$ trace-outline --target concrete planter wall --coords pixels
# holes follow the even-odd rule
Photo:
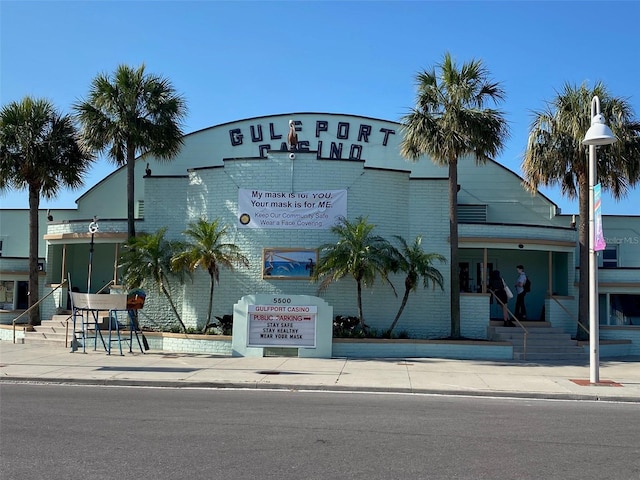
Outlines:
[[[481,359],[504,360],[511,359],[513,354],[511,344],[503,342],[425,340],[353,339],[333,339],[332,356],[337,357],[362,358],[408,358],[431,357],[457,359]],[[152,333],[144,332],[151,349],[182,353],[194,353],[226,355],[232,355],[232,338],[228,336],[171,334],[167,333]]]
[[[511,344],[506,342],[458,341],[442,340],[358,339],[333,339],[333,357],[363,358],[413,358],[430,357],[456,359],[476,359],[509,360],[513,358],[513,348]]]
[[[206,354],[227,355],[231,356],[232,350],[232,336],[214,335],[182,334],[148,332],[143,332],[151,350],[157,350],[180,353]]]
[[[490,360],[511,360],[513,356],[513,346],[507,342],[469,341],[436,340],[386,339],[360,339],[334,338],[332,344],[332,357],[337,358],[436,358]],[[232,336],[163,333],[157,332],[144,332],[151,350],[169,352],[228,356],[232,355]],[[600,358],[612,358],[640,354],[637,346],[640,342],[640,329],[605,327],[601,330]],[[13,342],[13,328],[9,325],[0,325],[0,341]],[[16,331],[16,342],[24,343],[25,334],[21,325]],[[580,342],[584,349],[588,353],[588,342]]]

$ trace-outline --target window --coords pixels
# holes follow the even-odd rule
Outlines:
[[[611,294],[610,296],[609,325],[640,325],[640,295],[626,294]]]
[[[28,308],[28,281],[16,280],[4,280],[0,282],[0,310],[6,310],[10,311],[15,310],[23,310]]]
[[[599,265],[603,268],[617,268],[618,266],[617,246],[607,246],[601,253],[599,257]]]
[[[15,288],[14,281],[0,281],[0,308],[4,310],[14,310],[14,296]]]

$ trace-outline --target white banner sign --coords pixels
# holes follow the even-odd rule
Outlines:
[[[339,218],[347,216],[347,190],[335,190],[313,191],[291,193],[244,189],[240,189],[238,200],[238,227],[270,229],[328,229],[337,223]]]
[[[601,209],[601,184],[598,184],[593,187],[594,191],[594,210],[593,214],[594,218],[594,251],[601,251],[606,249],[606,243],[603,232],[603,227]]]
[[[248,305],[248,319],[249,333],[247,346],[256,347],[278,346],[285,347],[301,347],[316,348],[316,328],[317,306],[275,305]]]

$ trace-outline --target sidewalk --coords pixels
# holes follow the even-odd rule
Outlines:
[[[599,369],[601,385],[589,385],[589,365],[569,365],[558,363],[497,362],[427,358],[395,359],[317,359],[282,357],[232,357],[155,351],[108,355],[103,351],[71,352],[61,347],[12,343],[4,341],[0,343],[0,382],[36,382],[111,385],[182,387],[390,392],[430,394],[448,394],[507,397],[640,402],[640,357],[601,361]]]

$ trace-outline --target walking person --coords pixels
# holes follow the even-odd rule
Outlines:
[[[523,265],[518,265],[516,266],[518,276],[515,285],[516,293],[515,315],[518,320],[522,321],[526,320],[527,315],[526,314],[525,298],[526,294],[525,285],[527,281],[527,277]]]
[[[503,278],[502,278],[499,270],[492,270],[489,279],[489,289],[501,303],[503,316],[504,326],[515,326],[509,318],[508,305],[508,295],[506,289],[506,285]]]

